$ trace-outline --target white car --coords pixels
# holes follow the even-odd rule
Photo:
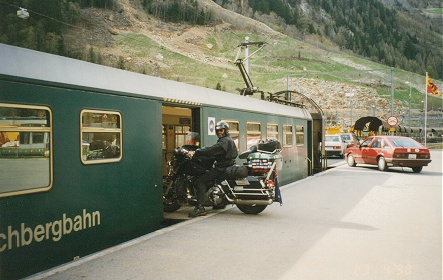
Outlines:
[[[325,146],[326,156],[339,156],[342,158],[344,158],[346,147],[347,149],[347,144],[345,140],[340,134],[337,134],[333,135],[325,135]]]
[[[349,147],[353,145],[359,145],[359,141],[355,134],[353,133],[344,133],[340,134],[343,140],[346,141],[347,145],[347,147]]]

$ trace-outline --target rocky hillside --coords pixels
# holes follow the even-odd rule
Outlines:
[[[79,19],[73,24],[68,24],[63,36],[63,46],[68,56],[92,62],[164,78],[236,93],[245,86],[239,71],[233,63],[238,51],[237,46],[249,36],[251,41],[261,41],[267,43],[264,49],[256,53],[250,60],[251,78],[255,86],[266,92],[272,93],[288,89],[300,92],[314,99],[323,109],[327,115],[349,124],[352,104],[353,119],[370,114],[375,111],[377,116],[384,118],[390,115],[390,68],[354,56],[339,49],[326,41],[321,42],[307,36],[304,41],[293,39],[260,22],[225,9],[210,0],[198,0],[198,8],[212,19],[210,24],[202,25],[192,25],[162,21],[148,13],[144,8],[142,0],[114,0],[112,8],[92,7],[78,10]],[[395,69],[395,114],[405,114],[408,109],[407,97],[412,90],[412,108],[418,113],[422,106],[421,100],[425,77]],[[435,108],[442,108],[441,99],[435,102]],[[42,1],[39,6],[46,7]]]
[[[121,8],[116,11],[90,8],[82,11],[82,21],[85,28],[77,29],[73,28],[66,37],[70,46],[79,50],[89,48],[100,59],[101,63],[123,68],[129,70],[214,88],[219,82],[224,90],[235,92],[244,85],[239,72],[233,63],[237,51],[236,46],[243,41],[246,35],[256,40],[262,40],[268,43],[264,50],[256,54],[251,60],[251,77],[255,85],[267,92],[275,92],[287,89],[298,91],[314,99],[328,113],[335,116],[337,111],[340,120],[350,120],[350,107],[352,102],[353,118],[372,114],[372,105],[376,106],[375,114],[383,118],[390,116],[390,74],[389,70],[377,71],[368,71],[372,69],[387,68],[345,55],[339,52],[328,52],[309,44],[291,39],[261,23],[225,9],[211,1],[200,1],[201,6],[211,13],[218,23],[206,26],[165,23],[145,13],[137,1],[120,0]],[[397,114],[406,114],[409,105],[397,99],[394,106]],[[338,69],[337,73],[317,74],[323,69]],[[420,77],[412,82],[416,90],[420,90]],[[396,87],[404,91],[408,90],[403,81]],[[351,77],[354,71],[363,71],[356,77]],[[316,74],[310,74],[312,68]],[[232,33],[232,37],[225,36]],[[329,76],[336,76],[332,80]],[[289,65],[284,64],[289,60]]]

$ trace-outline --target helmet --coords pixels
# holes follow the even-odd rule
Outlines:
[[[219,121],[216,125],[215,129],[217,130],[224,129],[225,131],[225,136],[229,135],[229,126],[227,122],[223,121]]]

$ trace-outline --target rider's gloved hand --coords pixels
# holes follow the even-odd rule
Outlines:
[[[187,153],[191,158],[195,153],[195,151],[188,151]]]

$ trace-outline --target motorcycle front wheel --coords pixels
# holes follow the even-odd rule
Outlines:
[[[172,190],[171,190],[166,194],[165,195],[165,190],[168,188],[167,184],[163,184],[163,208],[164,212],[174,212],[181,208],[182,205],[178,202],[177,197],[174,191]]]
[[[213,209],[217,209],[215,210],[221,209],[225,209],[227,205],[227,201],[224,197],[222,201],[222,202],[216,205],[212,205]]]
[[[241,211],[246,214],[258,214],[262,212],[268,206],[266,205],[237,205],[237,208]]]

